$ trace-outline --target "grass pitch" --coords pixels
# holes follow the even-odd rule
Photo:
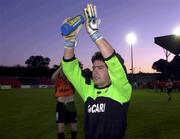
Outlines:
[[[56,139],[55,108],[56,103],[54,96],[54,89],[13,89],[9,90],[0,90],[0,139]],[[125,139],[180,139],[180,93],[173,93],[173,97],[171,102],[168,101],[167,93],[154,92],[154,90],[134,90],[132,97],[128,114],[128,125]],[[77,94],[76,97],[76,104],[78,116],[78,139],[83,139],[84,135],[83,112],[83,103]],[[66,134],[66,138],[70,139],[70,134],[69,127],[67,127],[65,132]]]

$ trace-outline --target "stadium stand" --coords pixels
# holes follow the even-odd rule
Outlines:
[[[39,85],[52,85],[52,83],[50,79],[48,78],[41,78],[39,81]]]
[[[22,84],[25,85],[39,85],[39,78],[27,77],[18,77],[18,80],[21,81]]]
[[[29,77],[0,77],[0,84],[1,86],[10,85],[12,89],[13,88],[20,88],[22,84],[23,85],[37,86],[42,85],[48,85],[46,86],[52,85],[51,80],[49,78],[45,78]]]
[[[21,80],[20,82],[17,78],[13,77],[1,77],[0,80],[0,85],[11,85],[12,88],[19,88],[21,85]]]

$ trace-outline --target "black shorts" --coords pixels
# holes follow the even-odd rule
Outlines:
[[[76,109],[74,101],[72,102],[71,102],[64,104],[66,103],[57,102],[56,109],[56,123],[75,123],[77,122],[77,118]]]

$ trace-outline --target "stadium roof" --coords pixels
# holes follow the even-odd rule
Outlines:
[[[180,36],[172,35],[166,35],[168,36],[163,36],[155,37],[154,40],[155,43],[163,48],[176,55],[179,55],[180,53]]]

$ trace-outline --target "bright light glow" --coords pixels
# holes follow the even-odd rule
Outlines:
[[[126,40],[128,44],[132,45],[136,43],[136,35],[134,33],[130,33],[126,36]]]
[[[173,34],[179,36],[180,36],[180,27],[178,27],[174,29]]]

